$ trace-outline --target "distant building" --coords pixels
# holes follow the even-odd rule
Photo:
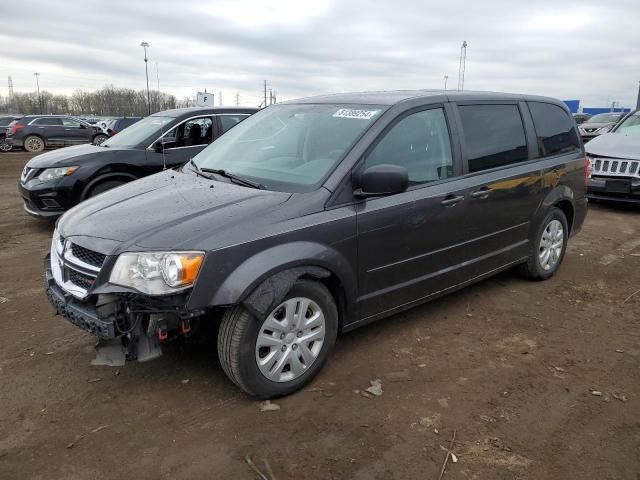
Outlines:
[[[584,113],[592,115],[603,113],[616,112],[628,113],[632,109],[625,107],[615,107],[611,106],[607,107],[584,107],[580,108],[580,100],[564,100],[564,102],[568,107],[572,113]]]

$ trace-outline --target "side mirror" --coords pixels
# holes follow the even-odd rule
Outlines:
[[[161,141],[163,140],[159,140],[153,144],[153,149],[158,153],[162,153],[164,149],[164,143]]]
[[[360,197],[366,197],[386,195],[404,192],[409,187],[408,174],[407,169],[399,165],[385,164],[379,164],[368,168],[354,179],[356,188],[354,195]]]
[[[81,123],[80,122],[80,127],[78,128],[85,129],[87,128],[86,125],[85,125]]]

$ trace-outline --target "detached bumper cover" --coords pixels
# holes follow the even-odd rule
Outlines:
[[[96,336],[101,339],[111,339],[116,338],[115,327],[114,321],[100,319],[93,305],[78,301],[70,295],[65,293],[56,283],[51,272],[49,256],[46,256],[44,263],[44,285],[46,294],[50,302],[57,312],[71,323],[83,330]]]

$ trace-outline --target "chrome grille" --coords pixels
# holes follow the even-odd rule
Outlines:
[[[594,158],[591,166],[593,175],[615,176],[632,177],[640,178],[640,160],[608,159]]]
[[[72,254],[77,258],[85,262],[86,263],[99,268],[103,265],[106,255],[87,249],[81,246],[76,244],[71,244],[71,250]]]
[[[54,234],[51,249],[51,267],[53,276],[59,286],[72,295],[80,299],[84,299],[93,285],[106,256],[104,255],[74,244],[70,241]]]

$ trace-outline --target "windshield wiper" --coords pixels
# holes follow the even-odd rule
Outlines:
[[[191,165],[194,171],[197,175],[210,180],[213,180],[213,178],[209,176],[204,174],[201,169],[193,160],[194,159],[190,159],[188,163]]]
[[[263,189],[267,188],[263,184],[249,180],[226,171],[227,170],[220,169],[200,168],[196,166],[200,172],[216,174],[227,178],[236,183],[253,188],[258,189]]]

